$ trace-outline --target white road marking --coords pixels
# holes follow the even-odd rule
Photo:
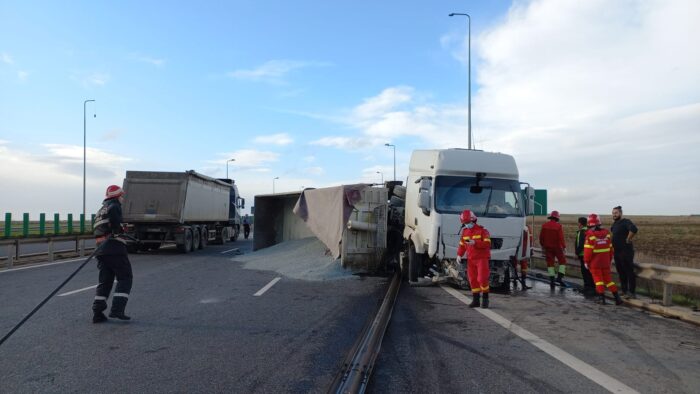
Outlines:
[[[222,254],[234,251],[239,250],[239,248],[235,248],[233,249],[232,249],[220,252]]]
[[[57,295],[57,296],[62,297],[60,296],[65,296],[75,294],[84,291],[96,288],[99,285],[94,285],[92,286],[87,287],[80,289],[71,291]],[[117,283],[116,281],[113,283]]]
[[[475,308],[475,310],[531,344],[607,390],[613,393],[640,393],[619,381],[554,345],[544,340],[489,309]],[[452,287],[442,286],[441,288],[465,304],[469,304],[472,300]]]
[[[88,257],[85,257],[81,258],[65,260],[64,260],[56,262],[37,265],[28,266],[24,267],[8,269],[4,270],[0,270],[0,274],[4,273],[9,272],[24,270],[28,269],[44,267],[49,266],[61,264],[78,261],[84,260]]]
[[[264,287],[254,294],[254,296],[261,296],[281,279],[281,277],[277,277],[271,281]]]

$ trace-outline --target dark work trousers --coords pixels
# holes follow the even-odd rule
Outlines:
[[[634,250],[622,250],[618,251],[616,248],[614,255],[615,265],[620,281],[622,292],[635,294],[636,288],[636,277],[634,271],[634,265],[633,261],[634,257]]]
[[[96,290],[96,294],[92,308],[95,314],[100,313],[107,309],[107,299],[111,291],[114,280],[116,276],[117,283],[113,297],[111,312],[119,312],[123,313],[125,308],[132,285],[133,278],[131,265],[127,255],[103,255],[97,256],[99,273],[99,283]]]
[[[578,256],[579,261],[581,269],[581,273],[584,284],[584,290],[592,292],[595,291],[595,286],[592,275],[589,269],[586,268],[584,261],[582,256]]]

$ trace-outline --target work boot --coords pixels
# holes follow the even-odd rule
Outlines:
[[[526,279],[523,275],[520,280],[523,288],[523,290],[531,289],[533,287],[526,285]]]
[[[111,310],[109,314],[109,317],[118,319],[123,320],[130,320],[131,318],[124,314],[126,305],[128,300],[129,299],[125,297],[117,296],[113,297]]]
[[[481,306],[482,308],[487,309],[489,306],[489,293],[484,293],[483,296],[483,300]]]
[[[554,276],[550,276],[550,290],[554,290],[555,288],[555,280]]]
[[[101,312],[97,312],[93,315],[92,322],[93,323],[100,323],[105,322],[109,319]]]
[[[562,288],[566,287],[566,285],[563,280],[564,275],[562,273],[558,273],[557,279],[557,283],[559,283],[559,284]]]
[[[623,300],[621,299],[619,294],[616,292],[614,292],[613,295],[615,299],[615,303],[616,305],[620,305],[623,304]]]
[[[480,305],[480,296],[482,296],[478,293],[474,294],[473,293],[473,297],[472,301],[468,306],[471,308],[479,307]]]
[[[602,305],[606,305],[606,299],[604,294],[600,294],[597,303]]]

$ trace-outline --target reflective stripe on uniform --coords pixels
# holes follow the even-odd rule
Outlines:
[[[595,240],[598,238],[594,236],[591,236],[587,239],[591,240]]]
[[[598,286],[603,286],[604,284],[604,282],[600,281],[602,282],[597,282],[595,283],[597,287]]]
[[[479,288],[472,288],[472,293],[476,294],[480,293],[481,289]]]
[[[128,298],[129,296],[129,294],[127,293],[115,293],[114,292],[113,297],[121,297]]]
[[[96,297],[93,299],[97,300],[105,300],[108,298],[104,296],[95,296]]]
[[[593,253],[600,253],[609,252],[610,250],[610,248],[605,248],[607,249],[595,249],[594,248]]]
[[[94,223],[93,227],[96,227],[103,224],[108,223],[109,223],[109,219],[108,218],[106,219],[99,220]]]
[[[594,249],[594,246],[592,245],[584,245],[584,248],[587,248]]]
[[[472,239],[480,239],[482,238],[481,235],[476,235],[472,236]]]
[[[491,242],[491,239],[490,238],[486,238],[482,241],[487,242]]]
[[[615,283],[613,282],[611,282],[607,284],[606,287],[610,287],[615,285]]]
[[[489,290],[489,286],[484,286],[486,287],[481,287],[481,291],[484,292],[488,292]]]

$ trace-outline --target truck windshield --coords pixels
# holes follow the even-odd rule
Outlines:
[[[490,217],[524,216],[520,197],[521,195],[519,181],[502,179],[484,178],[478,183],[482,188],[481,193],[472,193],[469,188],[476,185],[476,177],[437,176],[435,186],[435,210],[440,213],[460,213],[466,209],[472,210],[477,216]]]

